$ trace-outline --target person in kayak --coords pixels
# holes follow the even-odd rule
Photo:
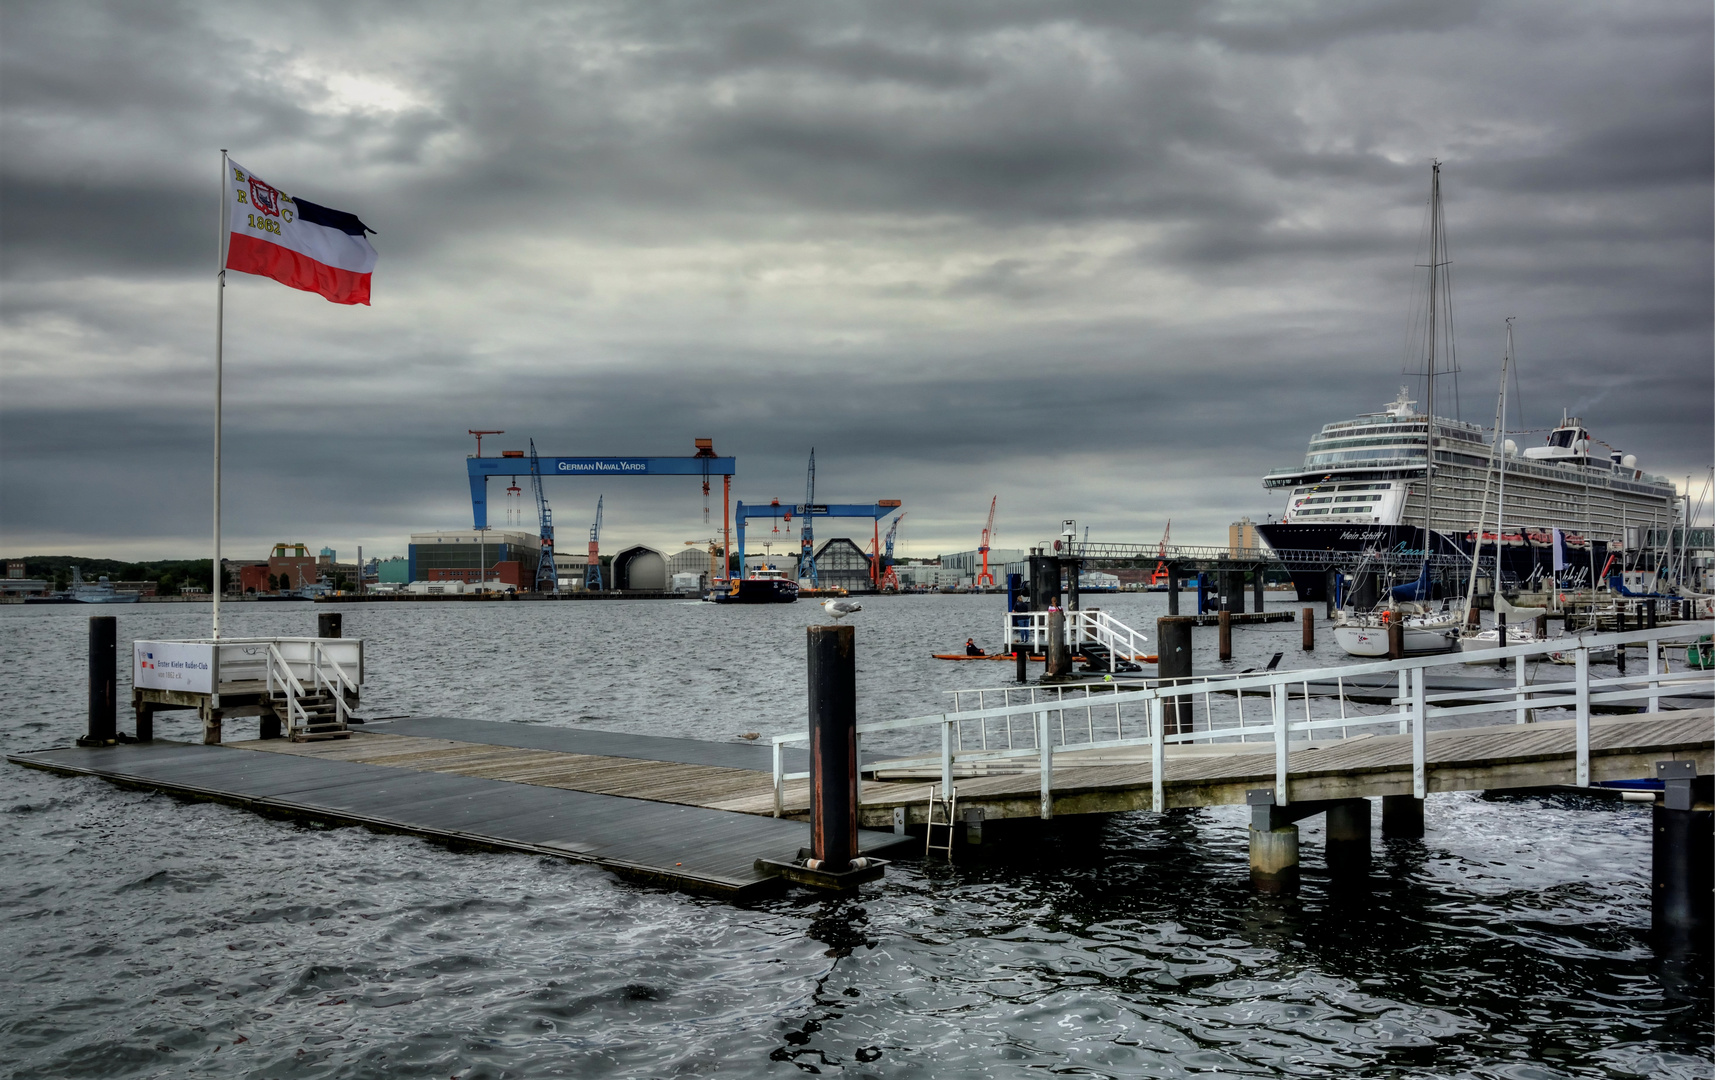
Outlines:
[[[987,654],[975,643],[973,638],[967,638],[965,645],[965,655],[970,656],[986,656]]]

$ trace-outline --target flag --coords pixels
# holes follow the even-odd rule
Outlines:
[[[378,255],[364,235],[371,231],[355,215],[286,195],[230,160],[228,203],[231,231],[225,268],[271,278],[290,287],[319,294],[335,303],[369,305],[371,276]]]
[[[1552,529],[1553,541],[1553,569],[1557,573],[1566,570],[1566,557],[1564,536],[1560,528],[1556,527]]]

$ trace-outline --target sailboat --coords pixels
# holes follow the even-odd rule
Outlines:
[[[1482,557],[1484,516],[1486,512],[1488,479],[1486,474],[1483,501],[1479,509],[1476,539],[1473,544],[1471,571],[1466,591],[1464,624],[1467,628],[1461,636],[1459,646],[1461,652],[1473,652],[1529,643],[1535,640],[1535,630],[1524,622],[1547,612],[1547,608],[1522,608],[1511,605],[1504,596],[1502,551],[1505,540],[1505,469],[1509,443],[1505,435],[1505,424],[1508,380],[1513,354],[1512,317],[1506,320],[1506,350],[1503,356],[1493,441],[1491,445],[1491,462],[1499,465],[1494,471],[1497,478],[1493,603],[1497,617],[1495,626],[1485,629],[1469,629],[1479,563]],[[1513,620],[1505,628],[1505,642],[1502,641],[1501,615]]]
[[[1442,292],[1445,241],[1440,188],[1440,162],[1432,162],[1430,204],[1426,387],[1426,400],[1423,545],[1426,558],[1416,582],[1390,589],[1387,606],[1364,613],[1343,611],[1333,631],[1336,642],[1347,654],[1362,657],[1387,656],[1389,625],[1397,621],[1404,625],[1403,648],[1406,656],[1449,652],[1458,647],[1459,622],[1453,614],[1431,612],[1417,603],[1429,600],[1431,588],[1427,555],[1434,550],[1433,514],[1437,440],[1435,403],[1438,334],[1445,316],[1450,330],[1450,310],[1444,315],[1446,299]]]

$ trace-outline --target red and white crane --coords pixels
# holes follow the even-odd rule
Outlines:
[[[1158,549],[1158,564],[1151,576],[1150,583],[1152,587],[1171,577],[1166,560],[1166,550],[1170,540],[1171,520],[1169,519]]]
[[[998,496],[993,496],[991,500],[991,505],[978,550],[981,556],[981,567],[976,582],[979,587],[991,587],[995,585],[995,578],[989,567],[989,557],[996,507]]]

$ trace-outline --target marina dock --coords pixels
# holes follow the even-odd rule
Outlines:
[[[375,725],[414,734],[355,733],[346,741],[298,743],[276,738],[204,746],[163,741],[49,750],[8,756],[14,764],[273,813],[410,834],[447,843],[537,854],[593,863],[629,879],[740,900],[784,885],[774,872],[759,869],[759,860],[793,863],[811,843],[810,824],[712,808],[724,793],[768,791],[769,749],[676,739],[443,718]],[[901,841],[894,833],[859,832],[861,852],[871,856]]]

